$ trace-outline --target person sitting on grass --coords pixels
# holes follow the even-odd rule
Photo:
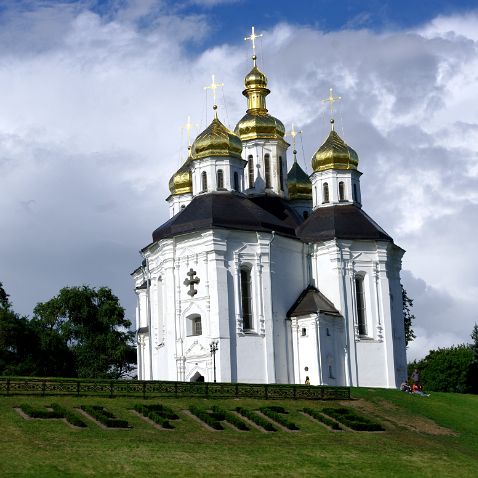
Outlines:
[[[415,394],[422,396],[429,397],[430,395],[423,392],[420,385],[414,383],[412,387],[412,393]]]
[[[412,393],[412,391],[410,387],[407,382],[402,382],[402,384],[400,386],[400,390],[407,393]]]

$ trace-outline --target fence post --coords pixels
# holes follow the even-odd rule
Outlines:
[[[9,395],[10,389],[10,378],[7,378],[7,395]]]
[[[77,396],[81,395],[80,394],[80,381],[77,381]]]
[[[46,384],[46,380],[43,380],[42,383],[42,396],[45,396]]]

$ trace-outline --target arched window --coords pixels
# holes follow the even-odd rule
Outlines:
[[[280,190],[283,191],[284,189],[284,180],[283,167],[282,158],[283,157],[279,156],[278,161],[279,180],[280,186]]]
[[[251,269],[246,267],[242,267],[240,271],[241,302],[242,308],[243,330],[252,330],[252,308],[251,285]]]
[[[339,184],[339,201],[345,201],[345,186],[343,181],[340,181]]]
[[[217,172],[217,189],[224,189],[224,175],[222,170],[220,168]]]
[[[357,323],[358,327],[358,331],[359,335],[363,336],[367,335],[366,312],[365,304],[364,281],[364,276],[356,276],[355,280],[356,300]]]
[[[207,183],[207,176],[206,172],[202,172],[201,179],[202,177],[202,192],[206,192],[208,188]]]
[[[271,179],[270,160],[270,155],[265,153],[264,158],[264,163],[265,187],[267,188],[271,188]]]
[[[354,202],[358,202],[357,187],[357,185],[355,184],[353,184],[353,198]]]
[[[196,314],[195,315],[189,316],[187,319],[186,326],[186,330],[187,336],[197,336],[202,335],[202,325],[201,316]]]
[[[255,187],[254,186],[254,164],[253,157],[254,156],[250,155],[248,157],[248,170],[249,188]]]
[[[234,172],[234,190],[239,191],[240,187],[239,186],[239,176],[237,172]]]
[[[328,203],[329,201],[329,187],[327,182],[326,181],[323,185],[323,203]]]

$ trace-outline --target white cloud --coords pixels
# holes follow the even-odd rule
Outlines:
[[[80,5],[59,4],[54,8],[39,7],[3,15],[0,37],[0,91],[4,91],[0,111],[0,205],[5,232],[0,237],[0,276],[20,312],[30,313],[35,302],[48,299],[66,284],[110,284],[133,317],[134,296],[128,274],[138,263],[137,250],[148,243],[151,231],[167,218],[167,181],[178,165],[186,145],[180,129],[188,114],[204,128],[206,115],[203,86],[209,82],[211,72],[223,83],[227,107],[220,110],[221,117],[232,127],[245,111],[245,100],[241,94],[244,75],[250,67],[249,53],[244,44],[222,45],[193,54],[186,48],[190,42],[200,42],[210,27],[206,16],[188,16],[162,8],[161,2],[135,1],[103,18]],[[478,118],[476,81],[478,77],[478,15],[440,17],[418,31],[375,34],[366,30],[323,33],[313,29],[281,24],[265,33],[259,64],[269,77],[269,110],[289,127],[292,122],[302,130],[306,163],[327,135],[328,125],[324,104],[319,101],[332,88],[343,98],[336,115],[338,132],[359,152],[365,210],[407,250],[404,281],[416,303],[418,340],[410,347],[410,353],[466,339],[474,323],[478,285],[474,244],[478,229]],[[148,16],[147,28],[137,27]]]

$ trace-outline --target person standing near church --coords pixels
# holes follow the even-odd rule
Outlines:
[[[420,383],[420,375],[418,369],[415,368],[413,372],[411,377],[413,384],[417,385],[417,387]]]

